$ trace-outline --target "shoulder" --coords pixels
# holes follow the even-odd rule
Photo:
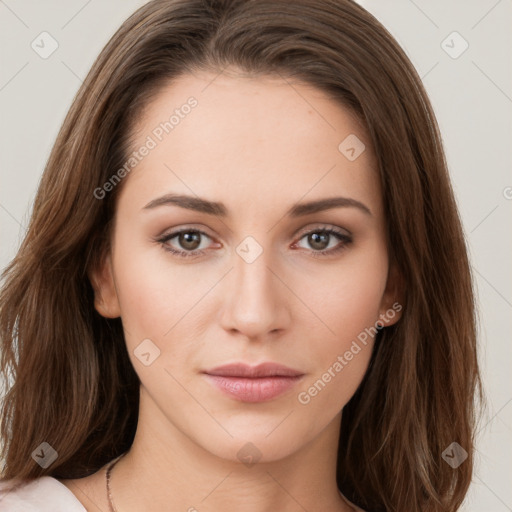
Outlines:
[[[86,512],[86,510],[69,489],[55,478],[48,476],[42,476],[28,482],[20,482],[17,480],[0,480],[0,512]]]

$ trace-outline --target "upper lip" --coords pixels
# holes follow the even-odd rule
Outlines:
[[[304,375],[303,372],[296,370],[274,362],[265,362],[258,365],[253,366],[243,363],[235,363],[219,366],[203,372],[210,375],[219,376],[241,377],[250,378],[257,378],[279,376],[294,377]]]

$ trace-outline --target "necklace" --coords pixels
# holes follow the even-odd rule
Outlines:
[[[106,472],[106,485],[107,495],[109,503],[110,512],[117,512],[117,510],[114,504],[111,492],[110,485],[111,471],[115,465],[127,452],[125,452],[112,461],[108,466]]]
[[[111,472],[113,468],[117,463],[127,452],[125,452],[112,461],[108,466],[106,472],[106,486],[110,512],[117,512],[112,496],[110,486]],[[348,504],[352,506],[346,499],[338,488],[338,491],[343,500]]]

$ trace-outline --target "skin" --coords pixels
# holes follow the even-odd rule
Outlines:
[[[375,158],[365,128],[348,110],[312,86],[276,77],[248,77],[230,69],[222,73],[194,72],[165,87],[147,107],[134,130],[134,149],[140,147],[154,128],[193,95],[199,104],[149,153],[125,179],[116,210],[111,252],[90,276],[96,293],[95,307],[104,317],[122,317],[128,352],[141,381],[139,421],[133,446],[114,468],[111,485],[118,512],[141,511],[151,502],[151,510],[215,511],[238,510],[246,512],[315,510],[356,510],[339,495],[335,479],[337,447],[342,410],[362,380],[371,357],[372,339],[306,406],[298,402],[298,394],[313,385],[351,345],[360,333],[380,320],[386,326],[401,318],[398,311],[391,320],[384,315],[398,299],[396,271],[389,264],[382,199]],[[235,401],[210,385],[200,371],[239,360],[252,364],[271,360],[302,371],[306,377],[291,390],[264,404]],[[89,477],[63,481],[88,510],[108,510],[105,492],[105,467]],[[225,218],[170,205],[144,210],[147,203],[169,192],[190,195],[224,203],[229,213]],[[338,207],[296,218],[286,217],[287,210],[297,203],[336,196],[354,198],[368,207],[370,215],[354,207]],[[182,258],[164,250],[165,245],[181,251],[194,250],[176,237],[162,244],[154,239],[183,227],[204,231],[195,245],[206,252],[198,257]],[[313,255],[345,243],[331,234],[320,247],[306,233],[335,228],[353,238],[340,252],[317,258]],[[367,147],[357,159],[351,162],[337,148],[349,134],[355,134]],[[148,337],[160,349],[160,355],[147,367],[133,354],[138,345]],[[264,251],[250,264],[235,251],[248,235],[254,238]],[[256,447],[261,459],[249,468],[238,459],[237,452],[249,442]]]

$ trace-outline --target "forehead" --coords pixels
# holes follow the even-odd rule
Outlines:
[[[133,151],[145,145],[152,146],[130,174],[123,193],[139,204],[165,192],[172,191],[213,198],[243,208],[265,209],[265,205],[279,203],[287,206],[301,199],[346,195],[373,204],[372,210],[380,208],[380,190],[374,154],[364,126],[354,114],[322,91],[310,85],[279,77],[250,77],[233,74],[197,72],[186,74],[162,88],[146,107],[133,130]],[[346,150],[355,147],[357,159],[348,158]]]

